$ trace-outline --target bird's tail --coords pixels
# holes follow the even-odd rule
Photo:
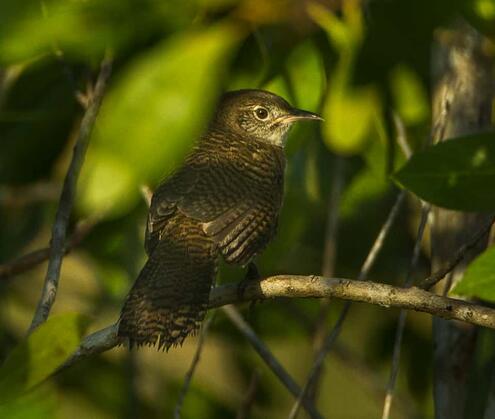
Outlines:
[[[216,260],[213,243],[203,232],[199,225],[189,222],[177,226],[159,241],[139,275],[126,300],[120,316],[118,335],[128,341],[130,347],[145,345],[151,346],[157,344],[159,349],[168,349],[172,346],[180,345],[187,336],[196,332],[205,316],[208,304],[210,291],[216,272]]]

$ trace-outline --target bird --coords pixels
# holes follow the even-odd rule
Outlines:
[[[289,130],[294,123],[301,120],[323,120],[318,114],[294,108],[282,97],[264,90],[244,89],[224,93],[220,99],[210,123],[180,167],[158,186],[151,199],[145,236],[145,248],[148,258],[125,300],[118,323],[118,336],[132,348],[136,346],[157,346],[168,351],[171,346],[181,345],[186,337],[197,332],[207,312],[210,291],[213,286],[220,258],[231,264],[251,266],[255,257],[263,250],[275,234],[283,199],[285,163],[284,147]]]

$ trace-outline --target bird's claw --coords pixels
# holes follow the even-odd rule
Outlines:
[[[243,280],[238,284],[237,291],[237,295],[239,300],[243,300],[245,291],[248,285],[254,281],[260,281],[261,277],[257,267],[254,262],[249,262],[246,274]]]

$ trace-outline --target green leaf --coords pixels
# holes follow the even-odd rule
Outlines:
[[[288,76],[292,85],[296,101],[295,105],[302,109],[314,111],[318,110],[325,83],[325,78],[324,67],[321,55],[315,46],[312,42],[304,42],[297,46],[291,53],[287,62],[287,70]]]
[[[308,6],[308,12],[312,19],[325,30],[329,39],[339,56],[335,69],[329,81],[329,88],[324,102],[322,114],[326,122],[322,125],[322,133],[325,142],[332,151],[341,154],[354,154],[362,152],[373,130],[373,121],[380,112],[380,98],[376,88],[372,86],[353,86],[352,82],[356,58],[359,52],[364,38],[365,29],[361,6],[357,0],[351,0],[343,3],[341,18],[327,8],[315,3]]]
[[[121,213],[129,209],[139,198],[139,186],[144,183],[154,183],[171,172],[198,139],[212,111],[233,48],[240,38],[240,32],[232,26],[224,24],[200,31],[179,36],[166,41],[132,62],[120,77],[104,100],[86,163],[81,174],[79,203],[82,210],[89,213],[100,212]]]
[[[87,318],[79,314],[65,314],[52,317],[46,322],[41,325],[12,351],[0,368],[0,404],[20,396],[39,384],[53,373],[58,367],[62,365],[77,348],[89,322]]]
[[[361,152],[366,144],[373,128],[373,122],[380,105],[378,94],[372,86],[357,88],[349,88],[335,85],[330,90],[325,103],[323,111],[323,115],[325,122],[322,128],[324,140],[329,147],[336,152],[348,155]]]
[[[426,90],[417,74],[413,72],[410,68],[404,65],[399,65],[394,68],[391,74],[390,78],[392,93],[395,104],[395,108],[406,125],[417,124],[424,122],[429,115],[429,100]]]
[[[57,415],[59,401],[57,397],[57,392],[55,386],[52,382],[47,381],[22,395],[5,403],[0,404],[0,417],[11,419],[54,419]]]
[[[495,301],[495,247],[491,247],[475,259],[468,267],[462,279],[451,292],[455,294],[481,298],[490,301]]]
[[[494,191],[495,179],[495,133],[484,133],[464,137],[448,141],[429,147],[425,150],[414,155],[393,177],[399,185],[413,192],[421,198],[438,206],[465,211],[488,211],[495,210],[495,195]]]
[[[76,0],[46,0],[42,2],[35,0],[2,0],[0,8],[0,62],[16,62],[60,50],[65,54],[79,58],[89,59],[99,56],[108,48],[115,51],[157,32],[166,32],[190,23],[198,9],[194,1],[170,0],[163,2],[152,0],[107,0],[103,1],[93,0],[80,1]]]

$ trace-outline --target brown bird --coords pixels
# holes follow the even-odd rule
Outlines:
[[[263,90],[240,90],[223,94],[210,126],[186,159],[184,165],[159,186],[153,195],[147,225],[145,248],[149,258],[139,275],[126,300],[120,316],[118,335],[128,340],[130,347],[157,344],[160,349],[183,343],[186,336],[197,331],[205,315],[220,255],[229,263],[245,266],[264,249],[275,233],[283,196],[285,158],[283,149],[288,132],[294,122],[303,119],[322,120],[317,114],[295,109],[279,96]]]

